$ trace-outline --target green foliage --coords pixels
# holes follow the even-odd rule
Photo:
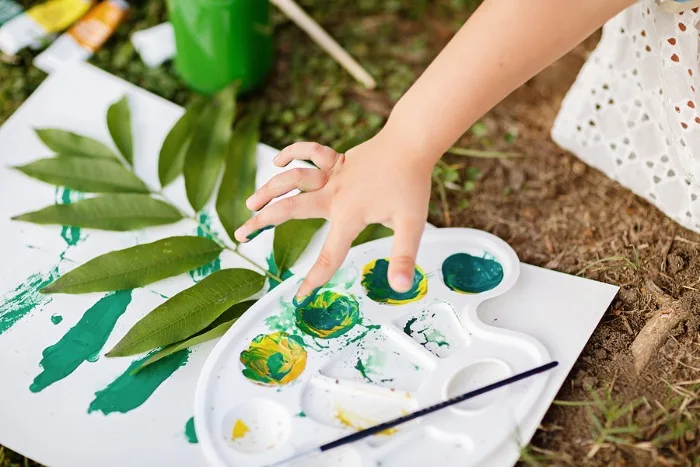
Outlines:
[[[185,185],[188,199],[194,210],[198,211],[204,207],[213,193],[217,181],[219,177],[229,144],[235,112],[235,99],[238,85],[234,84],[219,92],[204,109],[194,128],[185,156],[184,167]]]
[[[394,231],[380,224],[371,224],[366,227],[358,236],[352,244],[352,246],[356,246],[365,243],[378,239],[383,238],[394,235]]]
[[[256,164],[256,149],[259,139],[259,126],[261,115],[260,111],[243,118],[237,125],[232,136],[224,173],[216,202],[216,209],[220,220],[231,240],[235,241],[234,232],[251,217],[251,212],[246,205],[247,198],[255,192]]]
[[[73,157],[66,155],[57,157],[42,159],[15,168],[29,176],[54,185],[67,187],[79,191],[91,193],[149,193],[148,187],[135,175],[118,161],[100,158]]]
[[[119,343],[109,352],[106,356],[126,356],[136,354],[184,340],[203,330],[231,306],[252,296],[262,290],[266,277],[247,269],[223,269],[212,274],[193,286],[175,295],[159,306],[135,324]]]
[[[131,289],[144,286],[151,283],[189,271],[216,259],[223,250],[221,246],[208,238],[192,236],[180,236],[163,239],[158,241],[104,254],[71,271],[41,290],[42,293],[82,293]]]
[[[122,231],[136,230],[149,227],[174,223],[182,219],[181,213],[175,208],[166,202],[153,198],[146,194],[109,194],[100,197],[81,200],[75,203],[49,206],[40,210],[16,216],[11,219],[39,224],[48,224],[63,225],[103,230]]]
[[[70,132],[58,129],[36,129],[36,134],[48,148],[59,154],[69,154],[86,157],[99,157],[116,159],[117,157],[115,153],[105,145],[93,139]]]
[[[274,257],[275,263],[279,271],[283,272],[290,269],[298,259],[306,248],[317,231],[322,227],[325,222],[323,219],[305,219],[303,220],[290,220],[275,228],[273,247]]]
[[[123,96],[121,99],[110,106],[107,112],[107,125],[111,136],[114,142],[129,165],[133,165],[133,144],[131,126],[131,117],[127,97]]]
[[[158,163],[158,173],[161,186],[165,187],[175,180],[182,173],[186,154],[192,135],[192,131],[203,109],[209,101],[205,99],[198,99],[189,107],[183,115],[172,128],[166,137],[160,151]]]

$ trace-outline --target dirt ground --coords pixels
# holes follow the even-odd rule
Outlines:
[[[601,321],[531,443],[521,454],[524,465],[700,465],[700,347],[698,293],[700,286],[700,236],[678,226],[652,206],[556,146],[548,135],[561,101],[597,39],[596,35],[526,84],[488,114],[457,144],[461,147],[520,153],[518,158],[467,158],[447,154],[432,198],[430,222],[440,226],[466,226],[490,231],[510,243],[524,262],[621,286],[621,291]],[[264,100],[270,110],[263,125],[263,141],[277,147],[299,139],[314,140],[342,149],[369,136],[381,126],[392,105],[468,15],[472,1],[408,2],[337,1],[331,3],[308,0],[300,2],[350,49],[380,81],[380,89],[372,93],[362,90],[289,23],[277,17],[278,68],[263,92],[251,100]],[[93,60],[95,64],[182,105],[190,95],[172,76],[172,68],[147,71],[125,44],[130,28],[154,24],[165,19],[164,7],[156,2],[138,2],[138,9],[107,49]],[[12,97],[0,104],[1,123],[44,78],[30,67],[30,56],[24,55],[18,60],[0,60],[0,97]],[[639,375],[634,368],[633,344],[648,321],[671,324],[671,330],[638,340],[653,357]],[[0,448],[0,467],[22,465],[26,460]]]

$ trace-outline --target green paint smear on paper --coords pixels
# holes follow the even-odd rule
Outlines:
[[[116,412],[126,413],[141,406],[153,394],[157,388],[179,368],[185,366],[188,360],[190,349],[183,349],[156,362],[142,369],[135,374],[131,374],[152,356],[152,352],[140,359],[133,361],[127,369],[115,380],[104,389],[95,393],[95,398],[91,403],[88,409],[88,413],[99,411],[106,415]]]
[[[191,417],[187,422],[185,426],[185,436],[189,443],[196,444],[198,443],[198,439],[196,434],[194,422],[194,417]]]
[[[39,392],[54,383],[68,376],[86,361],[95,361],[111,333],[118,319],[126,310],[131,301],[132,295],[131,290],[126,290],[107,295],[86,311],[78,323],[74,326],[55,344],[44,349],[40,366],[44,368],[29,387],[32,392]]]
[[[427,293],[428,283],[427,279],[423,271],[416,265],[412,286],[409,291],[401,293],[395,291],[390,287],[388,279],[388,272],[389,262],[385,259],[378,259],[367,264],[363,269],[362,284],[368,297],[376,302],[398,305],[399,304],[404,304],[419,300]]]
[[[495,288],[503,279],[503,268],[496,260],[485,255],[481,258],[464,253],[457,253],[447,258],[442,265],[442,273],[444,282],[447,287],[456,292],[467,294],[481,293]]]
[[[84,193],[73,191],[67,188],[58,187],[56,190],[56,204],[70,204],[85,198]],[[61,236],[69,247],[77,245],[80,241],[81,229],[77,227],[69,226],[63,226],[61,232]]]
[[[198,282],[205,278],[212,273],[221,270],[221,262],[218,257],[209,263],[187,272],[194,282]],[[213,232],[211,216],[207,212],[203,211],[199,213],[198,218],[199,224],[197,228],[196,234],[201,237],[208,238],[214,240],[218,239],[209,232]]]
[[[45,306],[52,300],[52,296],[40,294],[39,290],[53,282],[58,276],[58,268],[55,268],[47,274],[36,273],[31,275],[22,283],[13,290],[0,297],[0,335],[9,330],[14,324],[36,308]]]
[[[295,313],[297,327],[303,332],[314,337],[325,339],[337,338],[351,330],[360,320],[359,304],[352,296],[339,294],[332,291],[325,291],[318,295],[307,305],[296,308]]]
[[[285,270],[280,273],[274,259],[274,255],[272,252],[266,259],[268,270],[270,274],[280,277],[283,281],[293,276],[293,273],[289,270]],[[281,283],[275,279],[269,278],[269,291],[273,290],[276,287]]]
[[[63,319],[64,318],[60,315],[52,315],[51,318],[51,322],[56,325],[61,323]]]
[[[436,344],[438,347],[449,346],[445,336],[439,331],[427,325],[423,330],[413,330],[412,327],[419,319],[415,317],[408,320],[403,329],[404,333],[418,341],[423,347],[427,348],[426,346],[430,343]],[[424,338],[421,340],[416,339],[417,335],[420,335]],[[425,316],[420,320],[424,321]]]

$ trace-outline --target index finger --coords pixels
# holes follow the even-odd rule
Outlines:
[[[333,168],[339,155],[336,151],[329,147],[313,142],[298,142],[284,148],[273,160],[274,164],[278,166],[283,167],[290,163],[293,159],[300,160],[311,160],[320,170],[329,170]]]

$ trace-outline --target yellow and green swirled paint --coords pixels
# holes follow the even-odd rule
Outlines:
[[[324,291],[313,298],[308,304],[296,308],[295,314],[297,327],[303,332],[314,337],[325,339],[336,338],[346,333],[360,321],[359,305],[352,296],[344,295],[331,291]]]
[[[361,283],[368,297],[376,302],[397,305],[405,304],[422,299],[426,295],[428,288],[428,281],[426,275],[420,267],[416,266],[412,287],[406,292],[399,293],[393,290],[390,286],[388,280],[388,271],[389,261],[386,259],[378,259],[369,263],[363,268],[362,279]]]
[[[252,340],[249,348],[241,353],[240,360],[244,366],[243,375],[255,383],[271,386],[280,386],[293,381],[298,378],[305,368],[307,355],[300,338],[296,336],[291,336],[283,332],[278,332],[271,334],[263,334],[256,337]]]

